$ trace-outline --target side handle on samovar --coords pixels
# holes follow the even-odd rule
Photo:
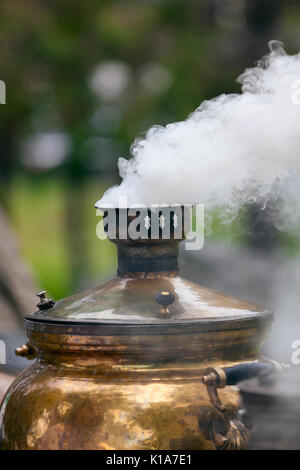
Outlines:
[[[217,390],[223,388],[228,385],[229,386],[235,385],[242,381],[259,376],[262,379],[266,379],[287,366],[276,361],[267,360],[262,362],[250,362],[239,364],[235,366],[223,368],[217,367],[214,368],[210,367],[205,370],[202,380],[202,382],[206,385],[209,396],[214,406],[221,411],[224,410],[224,405],[220,400]]]
[[[242,416],[245,410],[240,410],[239,415],[233,416],[220,399],[218,394],[218,390],[227,386],[233,386],[244,380],[256,377],[266,380],[287,366],[271,360],[267,360],[262,362],[245,363],[230,367],[223,368],[217,367],[210,367],[206,369],[202,378],[202,382],[206,385],[207,391],[211,402],[215,408],[217,413],[222,419],[225,425],[225,432],[220,432],[212,422],[212,433],[211,438],[217,449],[241,449],[245,447],[247,443],[249,434],[249,430]]]

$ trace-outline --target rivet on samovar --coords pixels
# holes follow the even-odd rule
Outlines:
[[[27,343],[15,349],[15,353],[17,356],[26,357],[26,359],[30,360],[35,358],[37,355],[36,349],[28,342]]]

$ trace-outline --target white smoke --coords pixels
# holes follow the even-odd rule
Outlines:
[[[242,86],[242,94],[221,95],[212,100],[203,102],[185,121],[162,126],[154,126],[146,134],[144,139],[135,141],[131,150],[132,156],[130,160],[119,158],[119,172],[123,180],[120,185],[109,189],[97,204],[99,206],[112,205],[118,207],[120,196],[127,196],[128,205],[140,203],[149,205],[153,203],[204,203],[206,209],[221,208],[232,215],[236,214],[241,206],[246,203],[259,203],[262,207],[270,200],[279,198],[282,210],[281,222],[288,224],[300,214],[300,188],[298,189],[300,178],[300,53],[293,56],[287,55],[281,43],[272,40],[269,44],[270,53],[260,61],[255,67],[247,69],[237,80]]]

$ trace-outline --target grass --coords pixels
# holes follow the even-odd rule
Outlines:
[[[40,287],[47,290],[54,298],[58,299],[71,294],[85,284],[97,285],[104,281],[113,273],[115,266],[115,247],[107,240],[101,241],[96,238],[96,226],[97,222],[96,213],[93,204],[102,193],[105,188],[103,183],[91,182],[80,193],[84,207],[83,218],[80,223],[80,236],[86,257],[75,276],[72,270],[74,263],[79,254],[70,252],[70,244],[66,202],[69,190],[63,180],[57,179],[53,180],[45,179],[35,180],[19,177],[14,180],[11,190],[10,208],[12,220],[19,240],[21,253],[31,269]],[[78,285],[74,285],[74,278],[78,280]]]

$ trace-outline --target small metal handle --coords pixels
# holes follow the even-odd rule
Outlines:
[[[221,401],[218,394],[217,389],[224,388],[227,384],[227,377],[224,369],[218,367],[212,368],[211,367],[206,369],[202,378],[202,383],[206,385],[207,391],[211,402],[218,410],[223,412],[225,409],[225,405]]]
[[[48,299],[46,296],[46,292],[45,290],[35,294],[40,298],[40,302],[37,305],[37,307],[41,310],[47,310],[51,308],[55,305],[55,301],[52,299]]]
[[[175,302],[175,295],[168,291],[161,291],[160,293],[156,294],[155,299],[162,307],[160,311],[161,314],[164,315],[169,315],[170,313],[168,306]]]
[[[218,394],[218,389],[226,387],[226,385],[234,385],[243,380],[259,376],[270,376],[285,366],[273,361],[265,361],[263,362],[244,363],[231,367],[223,368],[215,367],[206,369],[202,378],[202,382],[206,385],[208,394],[211,402],[215,408],[219,417],[223,420],[225,427],[225,431],[220,432],[212,419],[211,430],[212,441],[214,442],[216,449],[240,449],[245,447],[247,443],[249,434],[249,430],[247,425],[244,421],[242,413],[245,410],[240,410],[236,417],[221,401]]]

